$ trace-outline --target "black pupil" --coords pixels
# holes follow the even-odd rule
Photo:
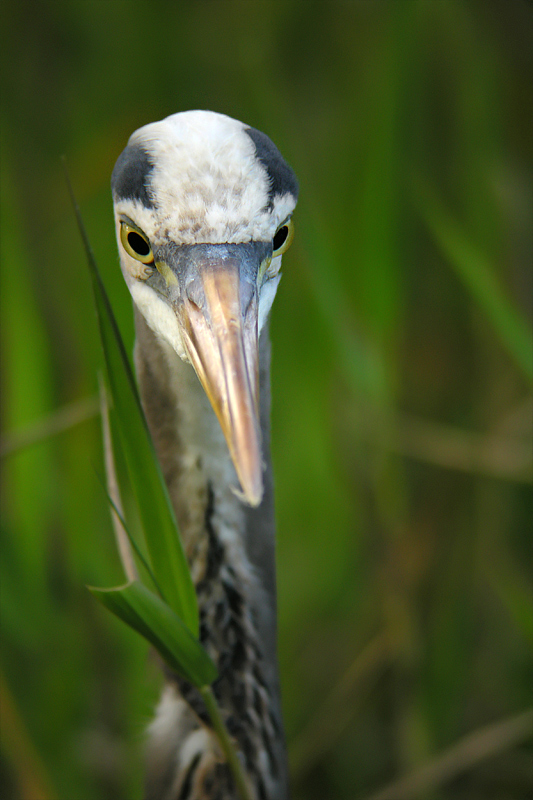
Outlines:
[[[285,225],[280,228],[275,235],[273,241],[273,251],[275,251],[282,247],[287,238],[288,234],[288,227]]]
[[[150,252],[150,248],[148,242],[139,234],[135,232],[129,232],[127,238],[130,246],[134,252],[141,256],[147,256]]]

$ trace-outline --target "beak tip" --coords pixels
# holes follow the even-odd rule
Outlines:
[[[259,493],[252,495],[248,494],[246,497],[248,504],[253,508],[257,508],[261,503],[263,494],[262,489]]]
[[[260,477],[257,482],[252,485],[247,486],[233,489],[234,494],[238,497],[241,502],[253,508],[257,508],[261,504],[263,497],[263,489],[262,480]]]

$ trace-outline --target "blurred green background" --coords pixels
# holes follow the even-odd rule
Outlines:
[[[123,581],[99,475],[103,474],[100,427],[94,406],[101,358],[89,277],[59,161],[64,153],[99,263],[130,352],[133,345],[132,306],[118,267],[108,181],[114,162],[134,128],[180,110],[206,107],[240,119],[270,134],[301,179],[295,241],[284,261],[284,276],[273,312],[273,441],[277,494],[281,671],[294,800],[416,800],[524,800],[533,794],[531,690],[533,682],[531,327],[533,6],[524,0],[415,0],[320,2],[89,0],[21,0],[4,4],[2,15],[2,354],[1,730],[0,795],[7,800],[132,800],[142,797],[142,745],[161,680],[145,644],[95,603],[84,584],[109,585]]]

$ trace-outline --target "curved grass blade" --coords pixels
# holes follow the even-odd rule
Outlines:
[[[92,280],[99,327],[103,346],[109,392],[132,487],[137,501],[152,571],[171,609],[182,619],[193,635],[197,636],[199,629],[198,606],[194,587],[178,530],[174,514],[141,406],[134,378],[111,306],[93,254],[71,186],[68,182],[70,192],[85,249]]]
[[[155,647],[167,664],[181,676],[199,688],[211,684],[217,677],[216,667],[202,645],[167,604],[137,580],[122,587],[107,589],[88,587],[92,594],[109,610],[145,638]]]
[[[158,593],[162,600],[165,601],[164,595],[153,574],[151,568],[137,542],[131,532],[123,515],[110,494],[109,491],[100,475],[96,473],[97,478],[110,505],[125,533],[132,550],[134,557],[135,555],[136,565],[140,565],[142,581],[145,585],[148,583],[151,589]],[[139,576],[135,576],[130,580],[137,580]],[[130,577],[126,572],[128,580]]]
[[[116,421],[132,487],[136,498],[153,573],[169,605],[183,620],[195,635],[198,631],[198,614],[196,596],[168,495],[142,411],[133,378],[102,282],[98,273],[93,273],[93,282],[109,383],[114,409],[113,417]]]

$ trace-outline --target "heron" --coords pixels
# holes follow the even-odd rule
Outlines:
[[[288,779],[281,712],[276,644],[275,544],[272,471],[270,451],[270,371],[269,314],[279,284],[282,256],[291,244],[298,185],[294,173],[267,135],[221,113],[187,110],[141,128],[133,133],[112,172],[112,192],[121,269],[133,299],[136,326],[135,363],[142,403],[175,512],[198,598],[200,617],[200,639],[217,665],[219,675],[213,689],[257,800],[286,800]],[[146,800],[236,800],[231,774],[222,757],[198,691],[167,669],[165,684],[148,735]]]

